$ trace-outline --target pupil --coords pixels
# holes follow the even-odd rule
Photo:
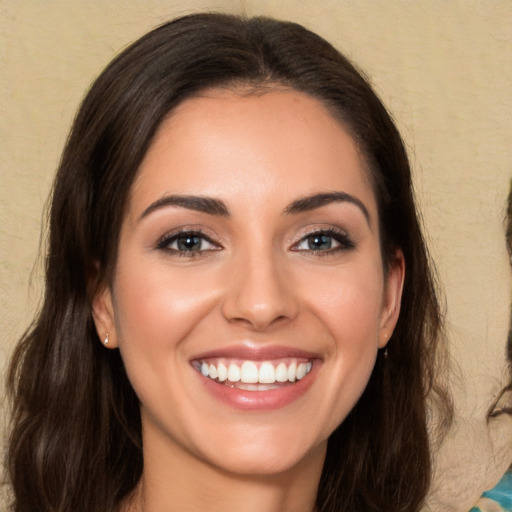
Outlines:
[[[332,242],[332,240],[330,236],[326,235],[316,235],[309,237],[308,242],[311,249],[327,249],[331,248]]]
[[[201,238],[196,236],[187,236],[178,239],[177,244],[179,250],[185,251],[200,250],[201,244]]]

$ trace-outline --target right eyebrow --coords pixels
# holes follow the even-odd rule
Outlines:
[[[139,218],[139,221],[146,217],[153,212],[162,208],[171,206],[189,209],[213,215],[225,216],[229,216],[229,212],[224,202],[218,199],[203,196],[183,195],[167,195],[150,204],[143,212]]]

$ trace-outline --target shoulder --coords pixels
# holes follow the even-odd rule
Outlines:
[[[501,479],[496,486],[489,490],[484,492],[478,502],[469,512],[512,512],[512,471],[509,470]]]

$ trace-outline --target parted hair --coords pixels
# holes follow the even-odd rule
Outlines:
[[[78,112],[65,147],[53,187],[49,215],[49,237],[45,265],[45,293],[39,313],[16,347],[8,375],[8,391],[13,407],[6,463],[15,512],[118,512],[121,500],[134,489],[141,475],[143,464],[139,403],[127,377],[118,350],[105,350],[97,336],[92,319],[91,300],[100,285],[111,281],[116,262],[119,234],[132,183],[160,124],[179,103],[203,91],[216,88],[260,90],[276,87],[294,89],[320,100],[353,137],[366,162],[378,206],[384,268],[392,265],[397,248],[403,252],[406,267],[400,317],[385,354],[380,353],[366,390],[345,421],[331,434],[317,498],[319,512],[415,512],[423,503],[431,477],[431,453],[428,428],[429,407],[435,407],[438,424],[450,419],[450,401],[436,375],[444,356],[442,321],[432,266],[425,245],[413,197],[410,168],[403,142],[390,116],[362,74],[347,59],[322,38],[299,25],[262,17],[246,18],[222,14],[195,14],[176,19],[152,30],[119,54],[93,83]]]

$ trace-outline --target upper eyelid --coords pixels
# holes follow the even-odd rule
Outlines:
[[[210,243],[224,249],[226,242],[225,237],[221,237],[217,234],[210,233],[202,227],[197,226],[181,226],[181,227],[170,230],[158,238],[155,245],[162,248],[167,243],[181,236],[189,234],[198,236],[203,238]],[[288,240],[288,245],[293,246],[298,244],[306,238],[313,235],[322,233],[334,236],[339,236],[350,241],[355,244],[354,237],[350,234],[348,230],[340,227],[326,224],[328,225],[324,225],[308,226],[302,229],[296,234]]]
[[[342,247],[345,246],[345,248],[354,248],[358,245],[354,239],[346,230],[332,226],[328,227],[320,228],[313,228],[307,231],[303,232],[301,236],[295,239],[295,241],[291,243],[291,249],[294,250],[293,248],[297,246],[301,243],[307,238],[314,235],[319,234],[326,234],[332,237],[336,240],[336,234],[339,238],[337,241]],[[335,250],[335,249],[324,252],[331,252]]]
[[[194,228],[181,228],[174,231],[170,231],[165,234],[158,239],[156,244],[157,248],[164,248],[166,244],[168,244],[181,236],[187,235],[193,235],[201,237],[208,242],[221,248],[223,247],[221,243],[213,237],[206,233],[202,229]]]
[[[347,230],[338,227],[332,226],[324,226],[322,227],[311,227],[300,231],[300,233],[291,240],[291,244],[295,244],[301,241],[305,238],[312,235],[323,233],[342,236],[348,238],[352,238]]]

